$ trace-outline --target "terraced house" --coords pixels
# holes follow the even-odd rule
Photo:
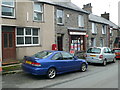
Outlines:
[[[21,2],[20,0],[12,0],[8,1],[2,0],[1,5],[1,10],[2,10],[0,19],[2,19],[1,30],[2,36],[2,56],[3,64],[16,62],[17,60],[22,59],[24,55],[32,55],[32,54],[42,50],[51,50],[52,48],[52,44],[56,44],[58,48],[58,50],[63,50],[68,51],[73,48],[74,49],[79,51],[80,50],[85,50],[86,48],[86,39],[85,37],[88,25],[88,15],[89,13],[81,9],[75,5],[70,2],[65,2],[61,3],[42,0],[43,1],[36,0],[35,2],[30,0],[26,0],[25,2]]]
[[[55,19],[56,17],[55,23],[55,27],[56,39],[56,43],[58,46],[58,50],[70,51],[71,50],[77,51],[86,50],[87,42],[86,44],[87,39],[86,37],[86,33],[88,29],[88,17],[89,13],[82,9],[70,2],[56,2],[55,9]]]
[[[88,42],[87,40],[88,46],[89,47],[96,47],[94,46],[101,47],[107,47],[114,48],[115,38],[116,40],[118,30],[118,26],[109,20],[109,13],[108,13],[101,14],[101,16],[99,16],[92,14],[92,8],[91,3],[84,5],[83,8],[85,10],[89,12],[90,12],[89,19],[89,26],[88,26],[89,28],[87,32],[88,36],[89,34],[88,38]]]
[[[2,35],[0,38],[2,38],[2,62],[3,64],[16,62],[17,60],[22,59],[24,55],[31,55],[37,52],[45,49],[46,50],[47,50],[51,49],[51,45],[56,42],[55,41],[54,18],[54,6],[46,3],[40,2],[36,2],[28,0],[24,1],[26,2],[22,2],[19,0],[12,0],[8,1],[2,0],[1,5],[1,15],[0,19],[2,19],[1,26],[1,30]]]
[[[54,0],[27,0],[23,2],[20,0],[9,0],[11,1],[2,0],[1,3],[0,27],[0,38],[1,44],[0,48],[1,50],[0,55],[2,59],[2,63],[5,64],[10,63],[14,63],[24,58],[22,57],[26,55],[28,55],[29,56],[37,52],[44,50],[52,50],[52,46],[55,45],[55,48],[58,48],[58,50],[70,51],[73,50],[77,52],[82,51],[86,51],[88,47],[95,46],[107,46],[112,48],[114,43],[117,32],[117,25],[106,19],[92,14],[92,8],[91,4],[84,5],[84,8],[82,9],[75,5],[69,0],[65,0],[62,3],[63,0],[59,0],[55,2],[51,2]]]

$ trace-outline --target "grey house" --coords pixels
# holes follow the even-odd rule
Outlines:
[[[80,51],[82,50],[82,51],[86,50],[87,42],[86,33],[88,29],[88,17],[89,13],[86,11],[82,9],[70,2],[59,2],[55,3],[55,36],[56,40],[55,41],[58,46],[58,50],[71,51],[69,50]]]
[[[102,14],[101,16],[93,15],[92,12],[92,7],[90,2],[89,4],[85,5],[84,5],[83,9],[89,12],[90,12],[89,19],[89,26],[88,26],[89,28],[87,32],[87,33],[89,36],[88,35],[88,39],[87,43],[88,47],[95,47],[93,46],[102,47],[107,47],[114,48],[114,44],[118,29],[118,26],[114,24],[114,23],[109,20],[109,14],[107,13]]]

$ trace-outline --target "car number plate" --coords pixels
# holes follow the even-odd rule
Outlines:
[[[90,57],[96,57],[96,55],[90,55]]]
[[[32,64],[32,62],[30,61],[26,61],[27,64]]]

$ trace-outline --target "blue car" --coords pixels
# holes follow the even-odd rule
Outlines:
[[[42,51],[37,53],[32,56],[24,56],[24,62],[22,63],[22,67],[23,71],[26,71],[24,72],[29,73],[35,75],[45,75],[49,78],[51,78],[49,79],[56,78],[54,77],[58,74],[60,74],[68,72],[80,70],[80,71],[84,72],[86,71],[88,66],[87,62],[83,59],[79,59],[71,54],[67,52],[63,51]]]

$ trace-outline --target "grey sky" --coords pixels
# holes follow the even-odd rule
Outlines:
[[[99,16],[105,12],[110,13],[110,20],[116,24],[118,25],[118,3],[120,0],[71,0],[72,2],[81,8],[83,8],[83,5],[86,4],[91,3],[93,7],[93,10],[92,8],[93,14],[94,14]]]

